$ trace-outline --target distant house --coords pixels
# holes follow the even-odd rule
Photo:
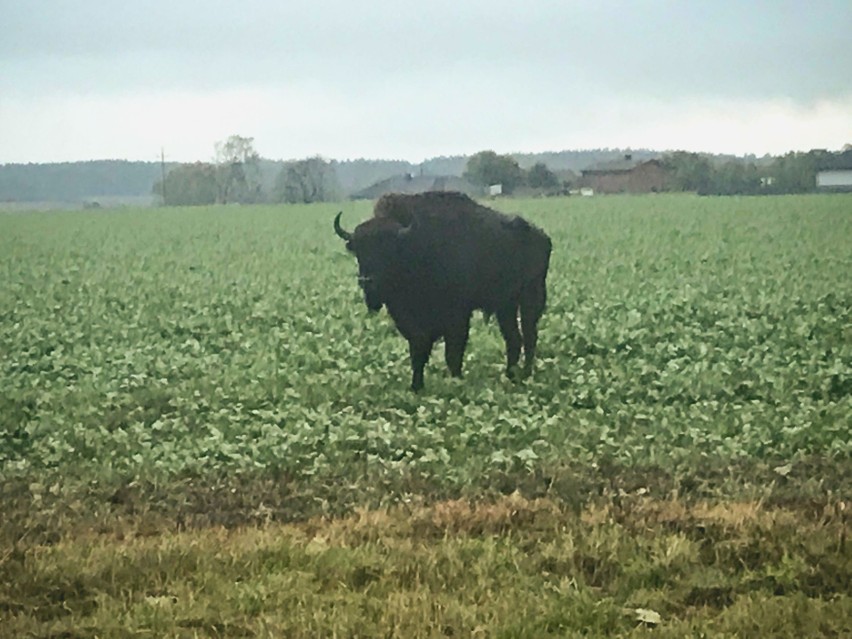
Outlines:
[[[852,192],[852,150],[847,150],[840,153],[834,154],[826,158],[817,166],[816,183],[818,191]]]
[[[351,195],[352,199],[376,199],[387,193],[398,193],[413,194],[431,191],[456,191],[464,193],[472,197],[478,197],[483,195],[483,189],[460,177],[454,176],[414,175],[407,173],[380,181]]]
[[[583,189],[592,189],[594,193],[610,194],[619,193],[646,193],[659,192],[665,190],[667,173],[661,162],[655,159],[645,160],[635,160],[628,153],[623,159],[597,164],[581,171],[581,178],[578,185]]]

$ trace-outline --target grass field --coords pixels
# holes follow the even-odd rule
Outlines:
[[[852,198],[828,195],[748,198],[673,196],[501,200],[494,206],[523,214],[546,229],[554,241],[547,310],[541,324],[540,357],[533,377],[518,385],[503,378],[503,346],[496,324],[475,318],[462,381],[448,377],[438,355],[428,369],[424,393],[408,391],[407,347],[385,314],[368,316],[357,287],[355,264],[330,227],[339,205],[6,214],[0,220],[0,636],[609,636],[653,633],[663,636],[847,636],[852,634],[852,554],[846,539],[852,496]],[[342,204],[349,227],[370,214],[369,203]]]

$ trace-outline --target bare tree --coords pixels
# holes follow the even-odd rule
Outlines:
[[[304,203],[328,201],[336,199],[340,193],[340,189],[333,166],[328,162],[319,157],[315,157],[288,163],[283,167],[276,180],[275,193],[277,200],[290,203]]]
[[[254,138],[232,135],[226,140],[215,144],[216,153],[215,158],[218,191],[217,200],[220,204],[233,202],[248,203],[256,202],[261,199],[261,184],[259,164],[260,156],[254,148]]]

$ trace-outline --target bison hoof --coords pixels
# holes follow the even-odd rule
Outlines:
[[[507,377],[514,382],[519,382],[523,380],[525,376],[521,368],[516,365],[514,365],[507,368],[506,373]]]

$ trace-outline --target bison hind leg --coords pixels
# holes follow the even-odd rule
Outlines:
[[[544,278],[530,283],[522,291],[520,302],[521,330],[523,334],[524,356],[524,372],[527,376],[532,372],[538,339],[538,323],[546,304],[546,290]]]
[[[518,362],[520,357],[521,345],[521,335],[519,330],[517,317],[518,313],[518,307],[517,303],[513,302],[497,310],[497,316],[498,322],[501,332],[506,344],[506,374],[511,379],[515,379],[519,378],[518,367]]]
[[[410,360],[412,371],[412,377],[411,390],[418,391],[422,389],[424,385],[424,370],[431,354],[432,347],[434,342],[431,338],[419,336],[414,338],[409,338],[409,346]]]

